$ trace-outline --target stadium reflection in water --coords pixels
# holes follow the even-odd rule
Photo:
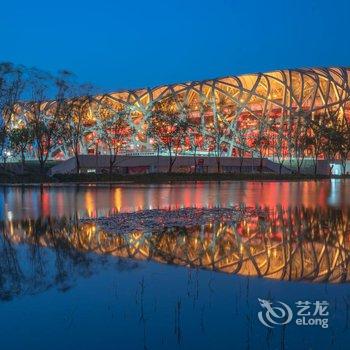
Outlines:
[[[87,268],[97,257],[88,256],[87,253],[97,253],[97,256],[106,255],[142,260],[149,259],[156,262],[208,269],[229,273],[293,281],[306,280],[314,282],[348,282],[350,277],[349,266],[350,250],[350,237],[349,214],[338,209],[304,208],[304,207],[285,210],[280,207],[265,210],[266,215],[257,216],[232,224],[213,223],[189,228],[171,228],[160,231],[136,232],[120,235],[103,231],[91,223],[81,223],[75,218],[51,218],[32,220],[10,221],[3,224],[1,240],[1,253],[0,270],[4,271],[1,296],[7,298],[21,290],[29,290],[21,285],[21,280],[36,282],[44,289],[53,282],[46,281],[45,264],[40,251],[42,247],[50,248],[57,262],[53,265],[58,270],[53,274],[59,286],[64,289],[65,279],[73,271],[65,271],[66,266],[74,266],[75,273],[87,273]],[[15,245],[25,243],[29,246],[29,261],[17,259]],[[37,267],[31,271],[35,275],[29,276],[24,274],[21,265]]]
[[[0,189],[0,299],[2,348],[21,349],[25,348],[46,349],[79,348],[166,349],[294,349],[298,348],[347,349],[350,339],[349,253],[350,247],[350,181],[336,181],[191,183],[154,185],[5,187]],[[241,204],[261,210],[237,223],[210,222],[199,226],[117,234],[104,231],[92,223],[82,222],[80,218],[106,216],[119,212],[131,212],[156,208],[173,210],[184,207],[232,207]],[[284,302],[295,310],[295,303],[299,301],[329,301],[329,328],[301,327],[293,323],[271,329],[261,325],[257,316],[261,308],[258,298]]]

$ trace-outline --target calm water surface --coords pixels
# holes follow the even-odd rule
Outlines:
[[[350,290],[349,286],[350,226],[350,180],[329,180],[316,182],[246,182],[192,183],[152,185],[5,187],[0,188],[1,241],[0,246],[0,323],[1,349],[102,349],[348,349],[350,338]],[[214,222],[185,229],[166,229],[161,231],[135,232],[122,236],[103,231],[94,225],[79,222],[80,218],[107,216],[120,212],[130,212],[148,209],[175,209],[189,207],[229,207],[239,205],[259,208],[267,215],[255,217],[240,223],[225,224]],[[295,322],[298,301],[329,302],[328,329],[317,326],[298,326]],[[258,313],[263,310],[257,298],[288,304],[294,313],[293,322],[268,328],[258,320]]]

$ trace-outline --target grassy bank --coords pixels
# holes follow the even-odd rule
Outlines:
[[[124,175],[114,174],[110,176],[107,174],[76,174],[56,175],[52,177],[45,175],[27,173],[23,175],[9,174],[0,174],[0,183],[4,184],[23,183],[27,184],[32,183],[110,183],[108,182],[118,183],[122,182],[146,184],[157,183],[165,183],[189,181],[237,181],[241,180],[260,181],[265,181],[269,180],[276,181],[293,181],[316,180],[329,179],[329,176],[295,175],[281,175],[269,173],[237,174],[190,174],[186,173],[166,174],[162,173],[154,174]]]
[[[170,174],[164,173],[128,175],[114,174],[97,174],[93,173],[77,174],[63,174],[52,176],[46,174],[52,166],[56,164],[55,162],[47,162],[45,170],[45,174],[41,174],[38,162],[27,162],[24,174],[20,170],[20,165],[17,163],[8,164],[5,168],[0,166],[0,184],[22,184],[53,183],[119,183],[123,182],[144,184],[177,182],[190,181],[237,181],[241,180],[258,181],[293,181],[316,180],[329,179],[331,176],[317,175],[300,175],[294,174],[280,175],[272,173],[224,173],[202,174],[174,173]]]
[[[110,176],[107,174],[81,174],[57,175],[54,177],[55,181],[62,182],[81,182],[79,183],[88,182],[122,182],[145,183],[163,183],[172,182],[195,181],[212,181],[257,180],[295,180],[318,179],[323,179],[330,178],[327,176],[318,176],[296,175],[281,175],[268,173],[240,174],[224,174],[220,173],[208,174],[199,174],[177,173],[172,174],[160,173],[154,174],[123,175],[114,174]]]

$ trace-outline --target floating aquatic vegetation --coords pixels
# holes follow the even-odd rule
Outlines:
[[[135,231],[148,231],[161,230],[162,228],[181,227],[191,227],[216,222],[232,224],[252,216],[264,217],[265,213],[260,210],[237,206],[229,208],[183,208],[175,210],[156,209],[139,211],[128,213],[119,213],[109,217],[101,217],[93,219],[81,219],[82,222],[91,222],[95,223],[102,229],[108,232],[112,232],[120,234],[126,234]]]

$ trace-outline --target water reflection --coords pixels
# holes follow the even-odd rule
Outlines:
[[[46,218],[7,221],[2,223],[2,233],[0,237],[0,299],[9,299],[18,294],[40,292],[55,286],[62,291],[69,289],[77,275],[87,277],[106,263],[105,257],[110,256],[135,259],[134,261],[147,259],[162,263],[208,269],[229,273],[292,281],[305,280],[316,282],[348,282],[350,278],[349,268],[350,248],[350,238],[349,213],[338,209],[332,209],[296,207],[284,210],[280,205],[272,209],[264,208],[265,215],[257,215],[243,221],[232,224],[210,222],[189,228],[174,228],[141,232],[137,231],[122,235],[104,231],[92,223],[80,223],[77,216],[69,218]],[[133,266],[132,262],[124,260],[125,268]]]
[[[350,180],[326,180],[324,181],[287,182],[277,182],[269,181],[263,182],[245,181],[210,183],[205,182],[152,185],[101,185],[97,186],[93,185],[28,187],[2,187],[0,191],[0,218],[6,219],[12,215],[14,219],[33,219],[43,216],[59,217],[70,216],[77,212],[79,217],[95,217],[117,212],[133,211],[156,208],[203,207],[227,207],[243,203],[248,206],[258,205],[272,207],[279,205],[285,207],[302,205],[308,208],[329,207],[346,209],[350,207]]]
[[[79,347],[86,349],[109,348],[188,349],[263,349],[326,348],[347,349],[349,341],[350,313],[350,297],[347,283],[338,283],[349,281],[349,234],[350,180],[315,182],[240,182],[169,184],[159,185],[85,186],[2,187],[0,191],[0,299],[12,302],[1,302],[0,326],[2,338],[2,348],[21,349],[25,348],[56,349]],[[179,228],[140,232],[119,236],[102,230],[94,225],[78,223],[81,217],[107,216],[114,213],[156,208],[169,209],[184,207],[229,207],[241,203],[249,207],[259,206],[267,214],[235,224],[211,223],[186,229]],[[257,298],[283,301],[292,306],[299,300],[326,300],[330,302],[330,328],[326,330],[314,327],[299,327],[294,324],[268,329],[260,324],[256,315],[261,310]]]

